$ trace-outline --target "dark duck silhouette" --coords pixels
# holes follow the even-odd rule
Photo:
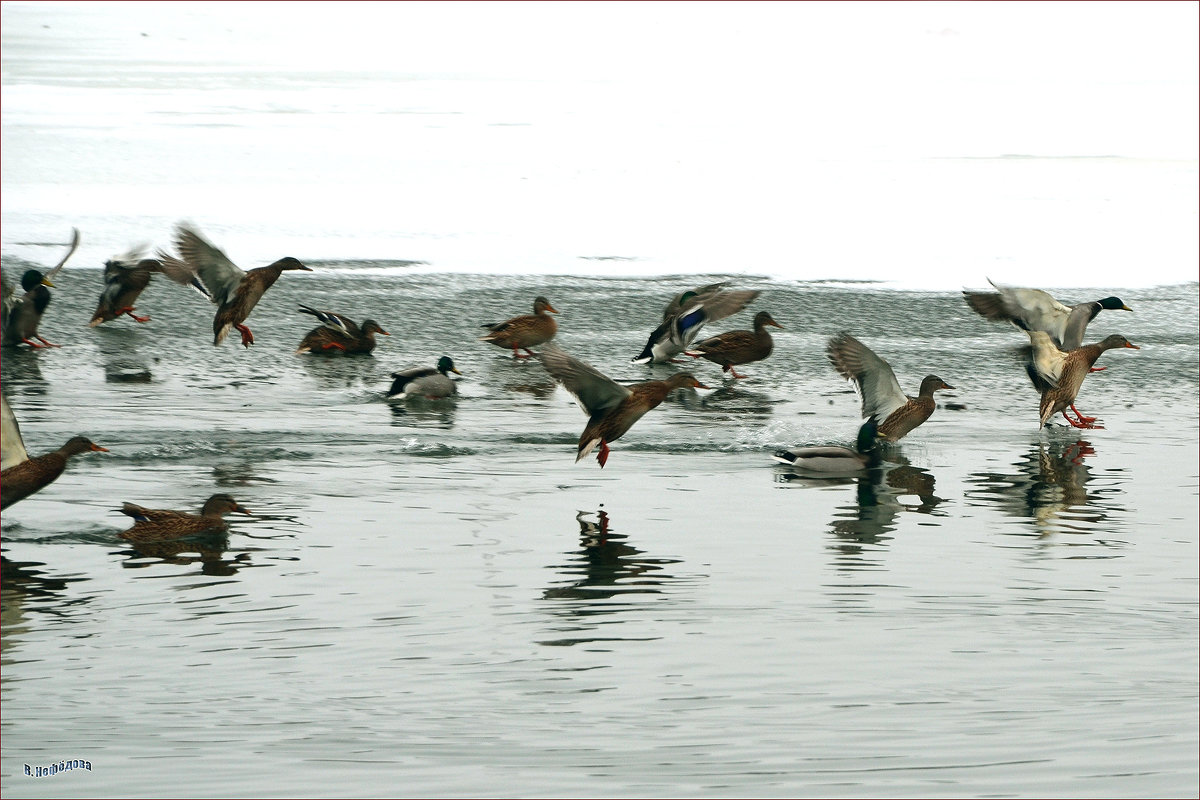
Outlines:
[[[1043,427],[1052,415],[1060,412],[1069,424],[1076,428],[1095,429],[1104,427],[1096,424],[1097,418],[1082,415],[1075,407],[1074,402],[1083,383],[1099,356],[1108,350],[1118,348],[1141,349],[1131,343],[1123,336],[1114,334],[1097,343],[1081,346],[1065,352],[1056,347],[1050,336],[1042,331],[1029,331],[1033,354],[1030,376],[1041,393],[1039,412],[1039,428]],[[1066,412],[1067,407],[1075,412],[1077,419],[1073,420]]]
[[[252,514],[228,495],[229,494],[219,493],[211,496],[204,504],[199,515],[180,511],[149,509],[126,501],[120,511],[134,519],[136,524],[121,533],[121,537],[135,543],[162,542],[203,535],[223,534],[229,527],[223,516],[230,513]]]
[[[296,352],[329,353],[371,353],[376,345],[375,334],[391,335],[372,319],[365,319],[361,326],[348,317],[332,312],[319,310],[300,304],[299,311],[316,317],[323,324],[308,332],[302,340]]]
[[[93,327],[126,315],[139,323],[150,322],[150,316],[140,316],[135,313],[134,305],[140,295],[149,284],[153,273],[162,271],[162,263],[156,259],[143,257],[146,248],[140,247],[105,262],[104,287],[100,295],[97,307],[89,324]]]
[[[1103,310],[1118,310],[1131,311],[1119,297],[1111,296],[1094,301],[1067,306],[1043,290],[1002,286],[988,280],[998,291],[988,292],[964,290],[964,299],[971,308],[985,318],[994,321],[1007,321],[1024,331],[1042,331],[1048,334],[1055,345],[1063,351],[1070,351],[1081,346],[1088,324]]]
[[[264,294],[278,279],[284,270],[312,270],[293,257],[282,258],[267,266],[244,271],[227,258],[223,252],[208,242],[193,229],[183,224],[178,224],[176,235],[176,246],[180,255],[179,259],[160,250],[159,257],[165,275],[179,282],[196,288],[219,307],[213,321],[214,347],[222,343],[231,327],[241,332],[241,345],[248,347],[255,342],[253,335],[244,322]]]
[[[5,398],[0,394],[0,440],[0,509],[6,508],[39,491],[55,481],[64,471],[70,457],[82,453],[92,451],[108,452],[102,447],[81,436],[73,437],[57,450],[31,458],[26,451],[17,421]]]
[[[547,313],[558,313],[544,296],[539,296],[534,299],[533,314],[518,316],[500,323],[482,325],[491,332],[480,338],[499,347],[512,349],[514,357],[525,358],[536,354],[530,348],[547,342],[554,337],[557,331],[557,322]],[[524,350],[526,355],[519,354],[518,350]]]
[[[67,253],[56,266],[44,273],[35,269],[28,270],[22,275],[21,284],[22,294],[17,295],[5,279],[2,288],[3,297],[0,301],[0,343],[7,348],[24,343],[34,348],[59,347],[38,334],[41,319],[52,299],[48,288],[55,288],[51,278],[57,275],[77,248],[80,240],[78,229],[72,229],[72,240]]]
[[[877,420],[879,436],[891,442],[898,441],[929,418],[937,406],[933,397],[935,391],[954,388],[935,375],[928,375],[923,379],[917,397],[907,396],[902,390],[890,365],[852,335],[843,332],[831,338],[826,347],[827,356],[838,373],[855,384],[861,398],[863,416]]]
[[[726,282],[720,282],[703,286],[677,294],[667,304],[663,312],[662,322],[650,335],[641,353],[633,359],[633,363],[658,363],[674,361],[676,356],[684,352],[694,341],[706,323],[723,319],[740,311],[761,293],[756,290],[725,290]]]
[[[753,330],[733,330],[702,340],[684,352],[693,357],[704,358],[721,365],[723,372],[728,371],[736,379],[748,377],[737,373],[735,366],[762,360],[768,357],[773,351],[773,340],[766,327],[782,328],[767,311],[760,311],[754,316]]]
[[[576,463],[598,446],[597,460],[601,467],[605,466],[610,451],[609,444],[624,435],[642,416],[662,403],[671,391],[684,387],[707,388],[689,373],[678,373],[665,380],[647,381],[626,386],[619,384],[590,365],[553,346],[547,348],[537,356],[549,374],[576,398],[580,406],[589,417],[578,443]]]

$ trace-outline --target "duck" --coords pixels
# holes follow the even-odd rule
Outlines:
[[[768,357],[773,349],[773,340],[766,328],[770,326],[782,329],[784,327],[776,322],[767,311],[760,311],[754,317],[753,330],[733,330],[703,340],[685,351],[687,355],[697,358],[704,358],[721,365],[723,372],[730,372],[735,379],[748,377],[737,373],[735,366],[762,360]]]
[[[830,339],[826,348],[827,356],[837,372],[846,379],[854,383],[861,397],[863,416],[877,420],[878,435],[890,442],[898,441],[927,420],[936,408],[933,396],[936,391],[955,389],[938,376],[930,374],[923,379],[916,397],[907,396],[902,390],[890,365],[855,337],[843,331]]]
[[[0,394],[0,434],[2,441],[0,456],[0,509],[6,508],[39,491],[55,481],[64,471],[70,457],[89,451],[108,452],[106,448],[96,445],[88,438],[81,436],[73,437],[57,450],[35,457],[30,457],[24,445],[17,421],[6,399]]]
[[[224,533],[229,527],[223,517],[229,513],[252,514],[249,510],[239,504],[229,494],[219,493],[211,496],[204,504],[199,515],[173,510],[148,509],[126,501],[119,511],[135,520],[135,525],[119,534],[122,538],[136,543],[168,541],[189,537]]]
[[[318,310],[301,304],[299,308],[300,312],[312,315],[323,323],[306,334],[295,353],[311,352],[316,353],[343,352],[348,354],[361,353],[371,353],[376,345],[375,334],[391,335],[372,319],[366,319],[360,326],[351,319],[343,315],[332,312]]]
[[[963,291],[964,299],[971,308],[985,318],[994,321],[1008,321],[1024,331],[1044,331],[1060,350],[1069,351],[1081,346],[1088,325],[1102,310],[1117,310],[1132,311],[1119,297],[1113,296],[1069,306],[1062,303],[1043,290],[1002,286],[988,279],[998,292]]]
[[[388,398],[406,399],[416,397],[424,397],[428,399],[438,399],[448,397],[457,393],[457,386],[455,380],[449,378],[447,373],[452,372],[458,375],[462,374],[455,366],[453,360],[447,356],[442,356],[438,361],[435,368],[419,367],[393,373],[393,383],[387,394]]]
[[[140,316],[135,313],[134,303],[149,283],[153,274],[163,270],[160,260],[144,257],[145,247],[139,247],[105,262],[104,276],[104,287],[100,295],[97,307],[89,323],[91,328],[126,315],[138,323],[150,322],[150,316]]]
[[[676,373],[665,380],[654,380],[637,383],[627,386],[619,384],[592,366],[551,345],[536,356],[553,379],[575,397],[580,407],[590,417],[578,441],[576,464],[598,446],[597,460],[601,468],[605,467],[610,451],[609,444],[624,435],[642,416],[662,403],[669,393],[679,388],[708,388],[689,372]]]
[[[1061,413],[1070,425],[1076,428],[1093,429],[1102,429],[1095,418],[1082,415],[1075,407],[1074,402],[1085,378],[1089,373],[1099,356],[1108,350],[1122,348],[1141,349],[1119,334],[1111,335],[1097,343],[1086,345],[1064,352],[1055,345],[1051,336],[1043,331],[1028,331],[1033,351],[1033,357],[1031,377],[1036,374],[1035,383],[1041,391],[1039,410],[1039,429],[1043,427],[1054,414]],[[1073,411],[1078,419],[1072,419],[1066,412],[1067,407]]]
[[[78,229],[73,228],[68,251],[57,265],[44,273],[36,269],[27,270],[21,277],[22,294],[18,296],[5,280],[3,284],[3,298],[0,304],[0,344],[8,348],[24,343],[36,348],[61,346],[48,341],[38,333],[40,322],[53,297],[47,287],[56,288],[51,279],[58,274],[79,245],[80,238]]]
[[[163,251],[157,253],[165,274],[178,282],[198,289],[218,307],[213,323],[214,346],[220,346],[231,328],[236,328],[241,335],[241,344],[247,348],[254,343],[254,336],[244,322],[264,294],[279,278],[284,271],[313,271],[293,256],[284,257],[267,266],[244,271],[227,258],[223,252],[204,239],[194,228],[180,222],[176,229],[176,246],[180,254],[179,259]]]
[[[500,323],[482,325],[489,333],[480,338],[499,347],[512,349],[514,358],[526,358],[536,355],[530,348],[550,341],[557,333],[557,322],[547,313],[559,313],[544,296],[537,296],[533,304],[533,314],[518,316]],[[519,354],[518,350],[524,350],[526,355]]]
[[[778,450],[772,455],[775,460],[796,469],[827,474],[847,474],[856,472],[879,463],[880,457],[878,426],[874,418],[869,418],[862,423],[857,434],[855,449],[839,446],[815,446]]]
[[[725,290],[726,282],[720,282],[699,287],[676,294],[663,310],[662,322],[650,335],[644,348],[631,362],[639,364],[674,362],[676,356],[684,352],[693,342],[706,323],[723,319],[742,310],[761,293],[756,290]]]

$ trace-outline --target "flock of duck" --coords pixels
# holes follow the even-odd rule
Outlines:
[[[1116,334],[1084,346],[1085,329],[1101,310],[1130,310],[1117,296],[1066,306],[1042,290],[994,285],[996,292],[963,291],[967,305],[988,320],[1010,322],[1029,336],[1025,369],[1040,397],[1039,428],[1059,412],[1075,428],[1096,428],[1096,418],[1081,415],[1074,402],[1083,382],[1102,353],[1114,348],[1139,348]],[[213,320],[213,345],[220,345],[233,328],[246,348],[256,341],[245,321],[266,292],[286,271],[311,269],[290,256],[263,267],[243,271],[189,225],[178,224],[174,242],[177,255],[163,250],[148,258],[144,248],[106,262],[102,294],[89,325],[95,326],[127,316],[142,324],[150,318],[135,314],[135,303],[155,272],[197,291],[218,307]],[[513,358],[534,358],[573,396],[589,418],[577,443],[577,462],[595,451],[600,467],[606,465],[611,444],[679,387],[707,388],[691,372],[679,372],[666,379],[623,385],[551,343],[557,332],[556,310],[545,297],[537,296],[531,313],[486,326],[481,340],[512,351]],[[936,408],[934,392],[954,388],[936,375],[925,376],[915,397],[903,392],[889,363],[847,332],[830,338],[825,353],[838,374],[856,386],[864,419],[854,449],[830,446],[778,450],[773,458],[800,470],[829,473],[853,472],[879,462],[881,442],[896,442],[927,420]],[[745,378],[735,368],[769,358],[774,347],[768,327],[782,328],[766,310],[756,313],[751,330],[734,330],[699,339],[705,325],[739,313],[759,296],[759,291],[733,290],[718,282],[679,293],[666,304],[662,319],[633,363],[677,363],[680,355],[714,362],[735,379]],[[0,508],[6,508],[47,486],[62,474],[71,455],[106,449],[79,435],[51,453],[32,457],[26,452],[15,416],[3,398],[3,459],[0,474]],[[31,268],[23,274],[19,294],[4,280],[1,344],[6,347],[58,347],[38,334],[39,323],[50,302],[52,279],[79,245],[79,232],[75,231],[66,257],[46,273]],[[227,494],[215,494],[204,505],[200,514],[150,509],[126,502],[121,510],[136,523],[121,535],[132,541],[152,543],[225,530],[224,515],[249,512]],[[301,305],[299,310],[321,323],[303,338],[296,353],[371,353],[376,334],[389,335],[374,319],[357,323],[345,315]],[[445,355],[435,365],[393,373],[388,398],[445,398],[458,391],[450,373],[462,374]]]

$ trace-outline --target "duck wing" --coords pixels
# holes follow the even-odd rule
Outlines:
[[[989,280],[996,289],[997,293],[975,292],[964,292],[964,297],[973,310],[988,319],[995,321],[1008,321],[1026,331],[1034,330],[1043,331],[1051,335],[1056,344],[1062,345],[1073,309],[1058,301],[1047,292],[1037,289],[1004,286]]]
[[[406,370],[392,373],[393,383],[387,394],[388,398],[404,393],[409,384],[419,379],[438,374],[438,370],[432,367],[417,367]]]
[[[1057,387],[1068,355],[1060,350],[1048,334],[1042,331],[1028,331],[1032,348],[1032,361],[1026,366],[1031,378],[1038,389],[1043,391],[1049,387]]]
[[[909,398],[902,390],[889,364],[853,336],[842,332],[830,340],[827,346],[827,356],[837,372],[855,384],[862,400],[862,415],[882,422],[887,419],[896,411],[908,403]]]
[[[206,293],[216,304],[223,305],[230,301],[247,274],[225,256],[222,251],[208,242],[195,231],[187,226],[180,223],[177,227],[176,238],[176,246],[185,265],[203,285]]]
[[[309,314],[317,318],[323,325],[353,338],[357,338],[360,334],[360,328],[354,321],[347,317],[334,312],[319,310],[301,304],[299,308],[300,312]]]
[[[44,273],[44,278],[48,280],[53,278],[57,273],[61,271],[65,264],[77,249],[80,241],[80,235],[77,228],[72,228],[72,239],[70,243],[68,251],[57,265]]]
[[[17,421],[6,399],[0,394],[0,469],[6,470],[11,467],[29,460],[18,425]]]
[[[632,394],[631,390],[617,383],[595,368],[552,345],[548,345],[537,356],[549,374],[576,398],[582,410],[590,416],[618,406]]]
[[[726,286],[728,282],[719,282],[698,287],[678,293],[664,306],[663,321],[665,322],[686,309],[707,298],[716,294]]]

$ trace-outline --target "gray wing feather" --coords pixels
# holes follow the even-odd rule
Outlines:
[[[863,417],[870,417],[882,422],[910,400],[902,390],[890,365],[853,336],[843,333],[831,339],[827,347],[828,358],[840,375],[854,383],[861,397]]]
[[[26,451],[17,421],[6,399],[0,394],[0,469],[6,469],[29,460],[29,456]]]
[[[552,345],[546,345],[537,357],[551,376],[575,397],[583,411],[590,416],[600,411],[617,406],[631,394],[629,389],[617,383],[595,368]]]
[[[193,229],[183,224],[177,225],[176,246],[184,263],[197,276],[214,302],[223,305],[231,299],[246,273],[226,257],[222,251],[208,242]]]

